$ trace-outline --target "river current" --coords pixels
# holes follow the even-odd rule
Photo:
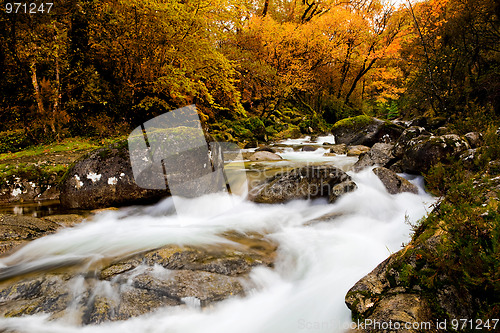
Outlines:
[[[428,213],[435,200],[423,190],[423,180],[418,177],[409,179],[419,187],[419,194],[405,193],[390,195],[375,174],[368,168],[358,173],[347,171],[358,186],[357,190],[343,196],[332,205],[323,199],[294,201],[283,204],[258,204],[244,200],[230,205],[230,197],[216,194],[182,201],[188,214],[174,215],[171,197],[149,207],[131,207],[100,213],[90,221],[36,240],[7,257],[0,259],[0,268],[14,268],[20,273],[41,267],[61,265],[69,261],[84,262],[83,268],[105,258],[120,257],[169,244],[198,245],[222,244],[229,241],[219,236],[224,231],[257,232],[265,235],[279,245],[275,268],[257,267],[251,271],[252,288],[244,298],[234,297],[203,309],[193,302],[182,308],[166,307],[149,314],[123,321],[81,326],[72,322],[70,315],[56,320],[49,320],[49,315],[38,315],[9,318],[0,318],[0,330],[23,332],[111,332],[124,333],[129,332],[230,333],[275,333],[344,332],[351,324],[350,312],[343,301],[347,291],[360,279],[391,254],[398,251],[411,237],[411,226]],[[328,151],[321,146],[314,152],[295,151],[291,146],[307,144],[308,138],[280,142],[283,151],[279,153],[286,161],[260,163],[260,168],[302,165],[306,163],[329,163],[346,170],[356,161],[355,157],[322,155]],[[320,137],[315,143],[331,142],[332,137]],[[78,297],[79,288],[75,283],[74,298]]]

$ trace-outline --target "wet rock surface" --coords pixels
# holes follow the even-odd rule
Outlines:
[[[330,149],[330,153],[341,154],[347,154],[347,145],[345,144],[335,144],[337,145],[332,145]]]
[[[370,147],[369,147],[362,145],[355,145],[351,146],[348,146],[347,152],[347,156],[359,156],[366,153],[370,150]]]
[[[373,171],[382,182],[385,187],[390,194],[397,194],[405,192],[409,192],[411,193],[418,194],[418,187],[389,169],[382,167],[378,167],[373,169]]]
[[[339,144],[360,145],[371,146],[378,142],[392,142],[396,141],[403,131],[404,128],[390,122],[367,116],[359,116],[356,117],[345,119],[338,122],[332,127],[332,133],[335,137],[335,141]]]
[[[274,153],[269,151],[264,150],[262,151],[258,151],[254,153],[249,155],[248,158],[251,161],[271,161],[280,160],[283,158],[282,157]]]
[[[358,172],[365,168],[370,166],[377,165],[384,167],[391,163],[395,158],[392,152],[394,145],[390,144],[380,143],[376,143],[369,151],[361,155],[360,156],[359,160],[355,163],[354,168],[355,171]]]
[[[228,233],[224,236],[233,243],[219,246],[201,247],[171,245],[135,255],[127,259],[120,260],[96,269],[95,273],[72,271],[66,273],[48,272],[32,277],[28,276],[6,281],[0,284],[0,314],[7,317],[46,313],[50,314],[52,318],[70,316],[80,324],[94,324],[114,320],[122,320],[151,312],[160,308],[181,306],[204,307],[227,298],[242,296],[252,287],[247,276],[253,268],[260,265],[273,267],[277,245],[260,234],[250,234]]]
[[[30,241],[54,232],[62,225],[50,219],[42,219],[29,216],[5,215],[0,215],[0,255],[4,254],[9,251]]]
[[[303,199],[311,199],[323,197],[328,198],[330,202],[334,202],[337,198],[344,194],[355,190],[357,186],[346,173],[338,168],[331,166],[307,166],[309,167],[298,168],[293,170],[278,174],[265,181],[263,185],[254,188],[250,195],[250,199],[259,203],[280,203],[292,200]]]
[[[446,276],[436,277],[440,286],[437,290],[426,285],[420,285],[416,277],[419,273],[429,269],[429,263],[422,261],[422,252],[434,251],[441,241],[443,231],[439,231],[422,243],[409,245],[392,255],[380,264],[371,272],[360,280],[350,289],[345,298],[346,304],[352,312],[354,318],[362,321],[366,319],[383,322],[416,323],[428,322],[432,325],[425,330],[418,329],[398,330],[398,332],[409,332],[436,331],[435,322],[447,318],[471,318],[475,300],[471,296],[466,290],[459,290],[453,286],[453,279]],[[377,330],[372,328],[361,329],[362,332],[390,332],[390,330]]]

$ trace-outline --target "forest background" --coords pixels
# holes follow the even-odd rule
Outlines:
[[[170,110],[190,104],[197,104],[204,126],[219,140],[234,141],[250,146],[259,141],[274,140],[314,132],[326,132],[338,119],[364,114],[387,119],[408,119],[420,116],[441,117],[466,131],[489,124],[500,114],[500,47],[499,2],[492,0],[435,0],[396,2],[380,0],[185,0],[181,1],[135,0],[59,0],[47,14],[47,6],[35,14],[7,13],[5,5],[0,14],[0,141],[3,152],[12,152],[34,145],[80,136],[100,139],[124,135],[143,122]]]

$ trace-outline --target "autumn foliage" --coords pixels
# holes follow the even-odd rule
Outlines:
[[[208,127],[223,120],[238,121],[251,117],[270,120],[283,119],[283,110],[294,110],[294,116],[304,119],[321,119],[329,123],[350,115],[367,114],[390,118],[431,114],[452,118],[487,109],[499,113],[499,7],[491,0],[445,0],[407,1],[399,5],[383,0],[263,0],[259,1],[199,0],[173,1],[169,0],[80,0],[74,1],[60,0],[49,13],[27,14],[8,14],[4,9],[0,13],[0,131],[20,127],[35,141],[50,140],[75,135],[108,136],[127,130],[156,115],[187,104],[197,104]]]

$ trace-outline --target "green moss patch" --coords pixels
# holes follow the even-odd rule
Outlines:
[[[359,115],[361,116],[352,117],[343,119],[337,122],[332,126],[332,130],[340,128],[353,129],[355,129],[366,126],[373,122],[373,118],[365,115]]]

